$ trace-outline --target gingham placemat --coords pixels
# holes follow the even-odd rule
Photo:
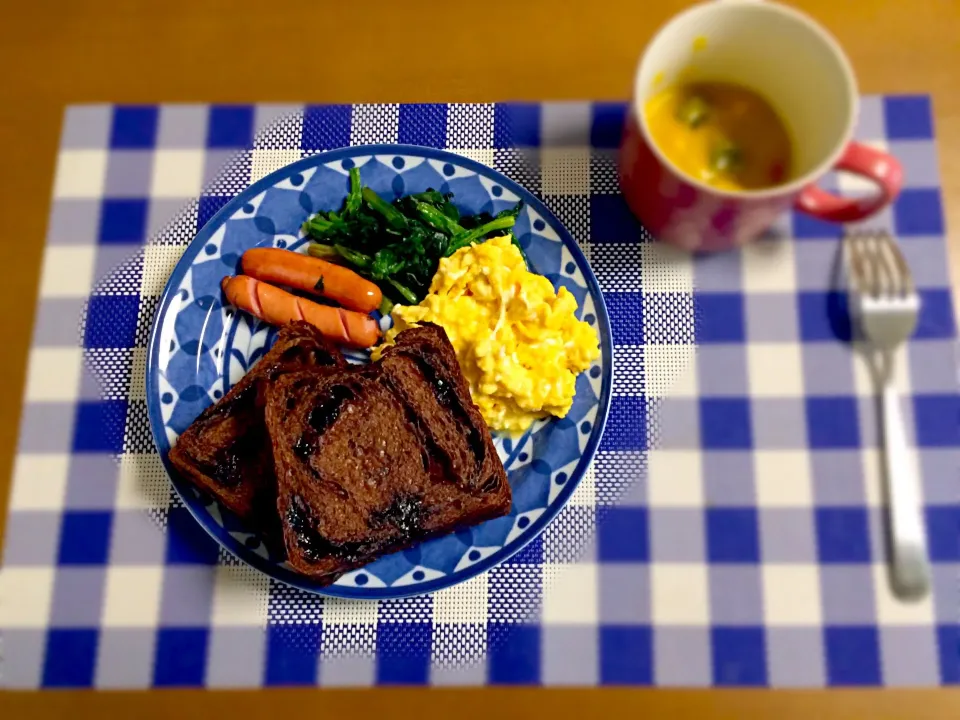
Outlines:
[[[928,601],[906,606],[892,598],[886,583],[875,411],[868,376],[853,352],[844,296],[838,288],[837,229],[799,216],[785,217],[778,238],[729,254],[693,260],[643,239],[616,190],[614,157],[624,110],[623,104],[431,105],[328,106],[307,108],[175,106],[70,108],[63,131],[0,578],[1,682],[13,687],[427,683],[655,684],[660,685],[925,685],[960,682],[960,398],[931,112],[925,97],[865,98],[858,136],[893,151],[905,163],[908,186],[895,206],[872,222],[898,234],[924,297],[921,326],[897,367],[924,485],[935,587]],[[253,180],[312,151],[354,143],[396,141],[452,148],[503,171],[543,197],[587,251],[610,309],[615,345],[615,395],[602,449],[570,512],[520,555],[453,594],[389,603],[326,603],[274,583],[226,558],[176,501],[151,443],[143,402],[144,346],[155,301],[183,244],[234,194]],[[842,176],[831,180],[849,192],[863,189]]]

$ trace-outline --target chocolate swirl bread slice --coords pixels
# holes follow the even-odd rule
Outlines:
[[[169,454],[170,461],[182,475],[202,491],[212,496],[250,525],[251,529],[262,531],[267,538],[279,539],[279,525],[276,509],[276,480],[271,449],[264,422],[265,388],[284,373],[307,367],[328,371],[344,369],[347,364],[341,353],[326,341],[318,331],[308,324],[299,322],[281,328],[275,344],[219,402],[205,410],[181,435]]]
[[[427,325],[398,334],[396,346],[385,352],[382,360],[367,367],[326,374],[304,371],[284,375],[267,392],[266,423],[273,446],[279,493],[278,506],[289,562],[296,570],[329,584],[345,572],[420,541],[506,514],[511,506],[511,489],[489,432],[473,403],[449,342],[442,328]]]

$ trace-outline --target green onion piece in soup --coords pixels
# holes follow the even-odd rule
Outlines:
[[[682,123],[694,129],[700,126],[709,118],[710,110],[709,104],[700,95],[689,95],[683,101],[677,109],[677,119]]]
[[[740,147],[730,142],[725,142],[715,147],[711,154],[710,163],[712,169],[717,172],[724,173],[731,173],[735,172],[742,166],[743,160],[743,153]]]

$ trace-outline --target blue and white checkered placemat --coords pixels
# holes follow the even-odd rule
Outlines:
[[[875,409],[868,374],[855,354],[837,257],[839,229],[798,216],[785,216],[777,237],[738,252],[694,259],[644,239],[617,192],[614,163],[624,105],[569,103],[477,105],[73,107],[67,111],[59,157],[0,578],[1,682],[7,687],[103,687],[489,683],[826,686],[960,683],[960,397],[938,173],[927,97],[866,97],[858,136],[895,153],[905,164],[908,185],[895,206],[871,222],[898,234],[924,299],[919,329],[897,367],[922,474],[935,585],[932,597],[916,605],[900,604],[887,587]],[[156,300],[185,243],[235,192],[278,167],[323,149],[369,142],[407,142],[453,149],[505,172],[541,196],[584,247],[603,289],[614,327],[615,381],[610,421],[597,459],[570,507],[537,542],[502,566],[462,586],[429,597],[384,603],[326,602],[275,583],[227,558],[175,500],[150,438],[144,399],[145,344]],[[848,193],[864,189],[842,175],[830,180]]]

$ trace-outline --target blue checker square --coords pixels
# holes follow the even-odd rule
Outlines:
[[[590,241],[596,243],[629,243],[640,242],[643,237],[643,229],[639,222],[632,213],[621,195],[617,194],[591,195],[590,200]]]
[[[119,453],[123,451],[125,428],[129,402],[125,400],[107,400],[103,401],[80,401],[76,407],[76,419],[74,425],[73,452]]]
[[[708,560],[715,563],[758,563],[760,556],[759,545],[758,516],[755,508],[724,508],[710,507],[705,510],[706,516],[706,535]]]
[[[97,629],[50,629],[47,634],[42,686],[47,687],[90,687],[93,682],[97,658],[98,634]]]
[[[138,198],[134,199],[103,199],[98,240],[104,244],[141,242],[145,239],[148,213],[148,200]]]
[[[154,106],[121,106],[114,109],[110,139],[111,148],[122,149],[153,149],[157,133],[159,109]]]
[[[952,339],[955,335],[955,326],[950,289],[922,289],[918,291],[920,296],[921,306],[914,337],[920,339]]]
[[[252,144],[254,129],[254,108],[250,106],[241,106],[214,106],[210,108],[207,138],[207,146],[211,148],[243,148]]]
[[[399,109],[398,142],[404,144],[411,144],[439,148],[443,148],[446,142],[447,104],[402,104]]]
[[[898,236],[906,241],[910,235],[942,235],[944,231],[944,222],[939,188],[907,188],[903,190],[895,201],[893,207],[895,230]]]
[[[602,625],[600,629],[599,643],[600,663],[600,682],[605,685],[650,685],[653,681],[653,634],[650,627],[637,626]]]
[[[197,228],[202,228],[233,198],[224,196],[214,196],[202,195],[199,199],[198,209]]]
[[[881,684],[879,639],[876,627],[851,626],[849,627],[825,627],[824,632],[824,642],[827,665],[827,683],[831,686],[869,686]]]
[[[536,147],[540,145],[540,124],[541,112],[539,103],[497,103],[494,109],[494,148],[527,147]]]
[[[853,332],[846,293],[831,291],[826,292],[816,291],[800,291],[797,296],[797,306],[800,334],[803,342],[820,341],[835,341],[850,342]]]
[[[917,444],[922,447],[954,447],[960,444],[960,396],[954,395],[917,395],[913,397],[913,404],[916,439]]]
[[[866,507],[823,507],[815,510],[816,535],[818,558],[821,563],[871,563],[870,535],[868,513]]]
[[[350,144],[352,105],[326,105],[324,106],[310,106],[304,111],[301,148],[307,150],[327,150],[346,146]]]
[[[153,683],[157,686],[200,686],[204,682],[207,654],[208,630],[204,628],[170,628],[160,627],[157,632]]]
[[[743,294],[734,292],[699,292],[694,294],[694,314],[697,320],[697,340],[701,343],[739,343],[745,340],[745,315]]]
[[[538,684],[540,680],[541,646],[539,626],[530,624],[496,623],[488,623],[487,631],[488,637],[488,672],[489,682],[493,684]]]
[[[97,511],[66,511],[63,516],[61,527],[58,563],[62,565],[104,565],[108,559],[112,522],[112,513]]]
[[[955,624],[937,626],[937,640],[941,681],[945,684],[960,684],[960,628]]]
[[[591,146],[599,148],[618,148],[620,143],[625,121],[627,106],[623,102],[609,103],[600,102],[592,104],[591,134]]]
[[[599,559],[603,562],[645,562],[649,560],[649,534],[647,508],[639,507],[614,506],[607,510],[597,526]]]
[[[218,561],[219,546],[192,516],[186,507],[171,507],[168,513],[166,563],[202,564],[215,565]]]
[[[827,222],[795,210],[791,215],[792,236],[798,240],[836,240],[843,236],[843,226],[837,223]]]
[[[87,307],[87,316],[84,337],[84,347],[88,349],[103,348],[126,348],[133,347],[136,334],[140,300],[136,295],[91,295]]]
[[[541,566],[544,560],[544,555],[543,534],[536,537],[510,558],[510,563],[515,564],[519,564]]]
[[[834,396],[836,397],[807,397],[805,401],[807,436],[808,446],[814,449],[832,449],[847,448],[854,449],[860,446],[860,435],[858,405],[855,397]]]
[[[614,345],[640,345],[644,343],[643,315],[643,293],[631,292],[606,292],[604,297],[612,330]]]
[[[647,425],[647,408],[646,397],[640,396],[623,396],[619,395],[611,397],[610,401],[609,420],[600,441],[599,451],[644,451],[648,448]]]
[[[423,685],[428,682],[431,652],[432,625],[428,623],[397,623],[381,622],[377,628],[377,684]],[[402,653],[390,649],[402,647]]]
[[[705,450],[744,449],[753,449],[753,434],[749,400],[745,398],[703,398],[699,400],[700,422],[700,436]]]
[[[931,506],[926,508],[926,525],[930,558],[933,562],[944,562],[955,563],[960,562],[960,509],[955,505],[948,506]]]
[[[299,623],[290,624],[270,624],[267,629],[265,685],[315,684],[317,678],[318,668],[318,655],[321,645],[322,625],[318,623],[303,624]]]
[[[764,629],[760,627],[715,627],[711,629],[712,643],[712,666],[714,683],[718,686],[763,686],[767,684],[767,673]]]
[[[884,117],[886,129],[885,133],[887,138],[892,140],[911,139],[933,139],[933,126],[931,105],[929,96],[890,96],[883,98]]]

